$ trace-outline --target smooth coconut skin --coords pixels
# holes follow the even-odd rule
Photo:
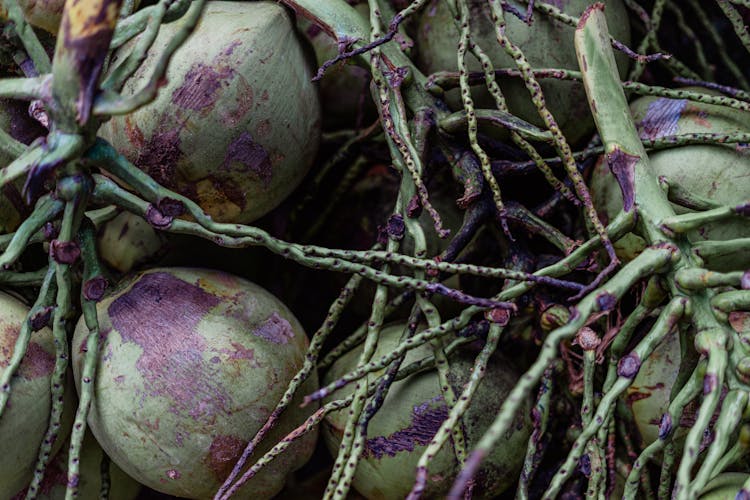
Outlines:
[[[55,363],[55,351],[51,329],[45,328],[33,334],[16,376],[12,379],[10,397],[0,421],[0,443],[2,443],[0,457],[0,498],[9,498],[27,485],[32,477],[38,451],[46,432],[51,408],[51,379]],[[29,308],[19,300],[0,291],[0,370],[4,370],[8,365],[15,349],[15,344]],[[57,450],[65,439],[69,427],[72,405],[66,403],[61,428],[53,452]],[[66,401],[71,402],[72,383],[66,389]]]
[[[431,370],[413,375],[392,385],[382,407],[370,422],[365,449],[352,482],[355,489],[367,499],[385,499],[406,498],[414,482],[418,460],[448,414],[449,410],[442,397],[436,370]],[[521,409],[511,432],[503,437],[481,466],[473,493],[479,498],[491,497],[501,493],[516,481],[523,462],[531,426],[528,416],[530,404],[526,404]],[[518,377],[508,360],[498,355],[493,358],[468,410],[463,419],[468,448],[476,444],[493,420],[503,401],[514,385]],[[432,460],[424,498],[443,498],[449,491],[460,469],[449,441]],[[345,410],[327,414],[322,433],[328,448],[334,456],[338,451],[349,412]],[[449,357],[451,383],[456,394],[460,393],[470,374],[476,352],[461,352]],[[355,368],[362,346],[341,357],[324,377],[325,383],[329,383]],[[374,358],[384,355],[396,346],[404,329],[404,325],[393,325],[382,329]],[[409,352],[402,366],[431,355],[431,346],[423,345]],[[355,384],[349,384],[334,395],[336,399],[345,397],[353,392]],[[369,374],[368,380],[372,383],[383,374],[383,370]]]
[[[750,152],[738,149],[733,145],[710,144],[681,146],[649,152],[650,165],[656,175],[664,177],[668,183],[680,186],[684,190],[700,197],[709,199],[721,204],[736,205],[750,199]],[[642,139],[656,139],[664,136],[697,133],[732,134],[750,132],[750,113],[725,107],[677,99],[650,97],[639,98],[631,104],[630,110]],[[590,183],[594,205],[606,220],[612,220],[622,209],[622,195],[619,187],[605,162],[600,161],[592,172]],[[702,229],[689,232],[688,239],[692,242],[711,240],[725,240],[750,236],[750,222],[745,218],[738,217],[705,225]],[[715,270],[740,270],[750,267],[750,253],[744,252],[706,259],[705,266]],[[616,242],[615,247],[620,257],[629,261],[645,247],[644,240],[631,233]],[[677,214],[689,212],[685,208],[672,204]],[[707,93],[711,93],[704,89],[689,89]]]
[[[129,212],[122,212],[112,219],[103,224],[97,231],[97,246],[99,258],[111,268],[121,273],[126,273],[154,260],[166,251],[167,239],[164,233],[159,232],[144,219]]]
[[[533,23],[529,26],[513,15],[505,13],[506,33],[511,42],[520,48],[533,68],[579,69],[573,42],[575,28],[550,19],[540,12],[534,12]],[[457,71],[457,50],[460,34],[446,1],[434,0],[423,11],[415,38],[418,49],[418,66],[427,74],[442,71]],[[574,144],[593,133],[594,127],[583,83],[551,79],[539,79],[547,105],[568,140]],[[516,64],[498,43],[490,8],[486,0],[469,0],[471,36],[490,58],[495,69],[516,69]],[[498,81],[511,113],[537,126],[544,125],[521,78],[499,78]],[[612,36],[627,45],[630,41],[630,29],[627,11],[622,0],[607,0],[605,12]],[[567,14],[579,17],[592,2],[588,0],[568,0],[553,3]],[[483,87],[482,92],[472,91],[476,107],[495,109],[495,101]],[[446,99],[453,110],[463,109],[458,89],[448,92]],[[619,52],[615,56],[623,78],[628,67],[628,58]],[[482,71],[481,64],[468,52],[466,58],[469,71]],[[513,0],[508,0],[510,4],[521,12],[526,12],[526,4]]]
[[[274,2],[235,2],[213,1],[208,3],[196,29],[173,56],[167,72],[165,85],[154,102],[127,116],[114,117],[100,128],[100,134],[131,161],[163,185],[193,199],[216,220],[222,222],[249,223],[273,209],[300,183],[315,157],[320,137],[320,107],[316,88],[311,81],[312,73],[294,27],[285,9]],[[183,21],[162,25],[157,38],[145,61],[122,89],[126,96],[137,92],[151,76],[156,62]],[[113,67],[132,50],[132,42],[116,52]]]
[[[98,368],[89,422],[92,431],[106,453],[131,477],[155,490],[172,495],[197,499],[211,499],[250,440],[263,424],[303,363],[308,342],[304,332],[290,311],[273,296],[255,284],[228,274],[209,270],[184,268],[157,268],[135,275],[119,284],[112,294],[97,304],[101,336]],[[300,439],[241,490],[237,498],[269,498],[282,489],[287,475],[305,463],[312,453],[317,436],[314,431]],[[299,401],[293,402],[257,452],[261,454],[303,421],[315,408],[299,408]],[[73,341],[74,372],[79,389],[87,330],[83,321],[78,322]],[[302,396],[316,389],[317,381],[314,375],[299,389]]]
[[[78,492],[78,497],[84,500],[99,498],[101,489],[101,464],[104,452],[88,430],[84,435],[80,456]],[[40,486],[40,492],[36,500],[64,500],[67,487],[67,471],[69,439],[48,466],[43,480]],[[109,462],[109,477],[110,483],[109,500],[135,500],[142,486],[123,472],[116,464]],[[26,488],[14,496],[12,500],[23,500],[26,496]]]

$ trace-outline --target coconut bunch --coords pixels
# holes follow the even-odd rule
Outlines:
[[[750,494],[748,399],[750,395],[750,259],[745,249],[750,237],[750,86],[743,62],[750,50],[744,2],[588,1],[407,0],[155,1],[80,0],[66,3],[5,0],[0,57],[0,287],[0,401],[0,497],[7,498],[271,498],[610,498],[719,498]]]

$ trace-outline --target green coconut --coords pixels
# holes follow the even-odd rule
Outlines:
[[[99,498],[101,487],[101,465],[103,457],[103,451],[89,431],[84,434],[80,456],[79,471],[78,498],[85,499]],[[67,486],[68,448],[70,444],[69,439],[48,466],[37,497],[38,500],[64,500]],[[110,486],[108,500],[135,500],[142,486],[123,472],[116,464],[110,462],[108,467]],[[15,496],[12,500],[23,500],[26,495],[26,488]]]
[[[172,58],[163,87],[155,101],[129,115],[114,117],[102,126],[99,133],[131,161],[163,185],[193,199],[218,222],[250,223],[274,208],[300,183],[315,157],[320,137],[320,107],[316,88],[311,81],[312,73],[296,31],[286,10],[275,2],[240,2],[212,1],[207,4],[197,27]],[[163,25],[145,61],[125,85],[123,93],[129,95],[138,92],[151,75],[167,44],[183,26],[182,20]],[[133,49],[134,41],[116,51],[112,67],[116,67]]]
[[[682,358],[679,336],[676,332],[671,332],[642,363],[638,373],[626,393],[625,397],[632,410],[635,424],[641,437],[641,441],[644,448],[658,439],[660,423],[663,415],[668,412],[671,393],[677,378]],[[685,437],[694,423],[699,408],[695,401],[686,406],[680,419],[671,423],[675,431],[674,440],[680,448]],[[739,335],[747,335],[750,331],[750,312],[732,312],[729,317],[729,324]]]
[[[308,341],[300,325],[290,311],[270,293],[250,282],[222,272],[185,268],[157,268],[132,276],[118,285],[109,296],[98,303],[97,310],[102,337],[89,424],[94,435],[110,458],[132,478],[155,490],[172,495],[197,499],[212,498],[253,436],[260,429],[304,361]],[[287,475],[305,463],[314,449],[317,432],[311,432],[297,441],[241,490],[238,498],[269,498],[282,489]],[[295,400],[255,454],[259,456],[304,420],[315,408],[301,409]],[[82,320],[74,334],[74,372],[79,389],[87,330]],[[314,390],[318,381],[313,375],[300,390],[302,396]]]
[[[414,483],[418,460],[450,411],[442,397],[436,370],[428,370],[411,376],[393,384],[381,408],[369,423],[364,451],[352,483],[358,492],[369,499],[405,498]],[[473,493],[482,498],[498,495],[515,483],[522,465],[531,428],[529,416],[530,404],[527,400],[522,406],[510,431],[502,437],[480,467]],[[478,389],[463,419],[463,425],[469,449],[475,445],[491,424],[504,400],[518,379],[511,362],[497,354],[487,368],[484,380]],[[449,441],[431,460],[424,498],[445,497],[461,469]],[[476,352],[456,352],[449,358],[450,370],[449,380],[456,394],[460,394],[469,377]],[[349,411],[344,410],[328,414],[322,430],[325,442],[332,455],[338,453]],[[404,325],[393,325],[382,329],[374,359],[391,352],[397,344],[404,329]],[[362,347],[340,357],[323,379],[328,384],[355,368]],[[403,366],[431,355],[432,349],[427,345],[409,351]],[[349,384],[334,395],[336,399],[345,397],[353,392],[355,384]],[[368,375],[371,385],[385,372],[381,370]]]
[[[320,81],[320,96],[322,111],[322,125],[324,129],[331,130],[355,127],[361,117],[361,125],[367,125],[377,117],[377,112],[371,96],[369,83],[371,79],[369,71],[351,59],[339,63],[329,68]],[[339,54],[339,45],[331,36],[316,25],[301,17],[296,21],[300,31],[309,41],[315,53],[317,65],[321,66]],[[369,8],[366,2],[353,6],[363,18],[369,19]]]
[[[111,268],[121,273],[126,273],[155,260],[166,251],[166,238],[164,233],[158,231],[144,219],[129,212],[122,212],[98,228],[97,239],[98,254],[101,260]]]
[[[649,152],[650,164],[654,174],[696,196],[708,199],[720,204],[733,206],[750,199],[750,151],[727,144],[681,146]],[[631,104],[631,113],[642,139],[657,139],[664,136],[698,133],[733,134],[750,132],[750,113],[721,106],[706,104],[680,99],[669,99],[649,96],[638,99]],[[622,195],[618,184],[604,161],[600,161],[592,173],[590,185],[595,205],[605,220],[612,220],[622,209]],[[706,224],[700,229],[687,233],[691,242],[710,240],[726,240],[750,236],[750,222],[745,218],[737,218]],[[705,266],[720,271],[745,269],[750,266],[750,253],[741,253],[706,258]],[[629,233],[615,244],[618,255],[627,260],[638,254],[646,245],[644,239]],[[688,213],[686,208],[673,204],[676,214]],[[705,89],[688,89],[708,93]]]
[[[533,68],[579,69],[573,41],[575,28],[549,18],[535,10],[532,25],[528,25],[512,14],[505,14],[506,27],[505,31],[510,41],[520,48]],[[418,50],[418,64],[421,70],[429,74],[441,71],[457,71],[457,50],[460,34],[447,3],[441,0],[434,0],[424,10],[419,23],[416,39]],[[573,143],[579,142],[595,130],[584,88],[581,82],[544,79],[540,83],[549,109],[568,140]],[[489,3],[485,0],[469,0],[471,34],[472,40],[482,48],[491,60],[495,69],[517,69],[514,61],[498,43]],[[522,80],[518,78],[498,78],[509,109],[513,114],[537,126],[544,125]],[[612,36],[627,45],[630,41],[630,29],[627,11],[622,0],[607,0],[605,13]],[[568,15],[579,16],[592,2],[588,0],[568,0],[553,3]],[[496,108],[495,103],[487,91],[475,88],[472,93],[477,108]],[[449,106],[455,110],[462,108],[459,90],[449,91],[446,97]],[[616,58],[621,77],[625,76],[628,66],[628,57],[618,52]],[[482,71],[481,64],[468,52],[466,62],[470,71]],[[522,12],[526,12],[526,4],[515,0],[509,0],[509,4]]]
[[[9,498],[27,485],[32,477],[39,449],[47,430],[51,406],[51,380],[55,363],[55,350],[51,329],[45,328],[33,334],[19,368],[11,382],[10,395],[7,405],[0,419],[0,441],[3,451],[0,455],[0,498]],[[0,372],[4,372],[9,365],[21,327],[29,311],[28,307],[17,299],[0,291]],[[69,418],[72,413],[71,396],[73,389],[69,383],[61,428],[52,451],[57,451],[69,430]]]

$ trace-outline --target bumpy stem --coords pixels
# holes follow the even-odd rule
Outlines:
[[[566,460],[552,480],[551,484],[545,493],[543,498],[550,499],[555,498],[563,484],[575,470],[574,466],[583,451],[586,444],[596,433],[611,411],[617,399],[631,384],[640,367],[642,360],[647,359],[656,346],[676,325],[684,316],[687,306],[687,298],[677,297],[663,310],[654,326],[650,331],[627,356],[620,361],[618,368],[618,378],[610,389],[602,398],[593,417],[584,428],[581,434],[576,440],[571,449]]]
[[[96,244],[94,228],[91,221],[86,221],[79,232],[79,240],[84,264],[81,297],[81,304],[84,321],[89,332],[83,349],[85,353],[81,372],[80,385],[80,396],[70,439],[67,468],[68,472],[68,477],[65,500],[71,500],[78,495],[80,456],[81,448],[87,425],[87,420],[94,392],[97,364],[99,357],[99,324],[96,308],[96,302],[101,299],[106,289],[106,281],[96,254]]]
[[[662,272],[673,263],[676,249],[672,247],[649,248],[628,264],[597,289],[591,292],[577,304],[569,323],[551,332],[542,345],[542,350],[534,363],[509,394],[502,406],[494,422],[474,448],[465,467],[457,479],[451,491],[451,499],[461,497],[466,485],[476,472],[481,462],[488,454],[499,438],[506,433],[514,421],[515,415],[540,379],[549,364],[556,358],[559,346],[562,341],[573,337],[583,327],[590,316],[596,312],[611,310],[619,300],[636,282],[645,277]]]

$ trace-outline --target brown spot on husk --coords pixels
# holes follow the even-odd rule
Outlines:
[[[182,154],[180,147],[180,134],[182,125],[172,129],[155,133],[149,140],[140,152],[136,163],[158,182],[168,188],[174,188],[176,185],[176,176],[177,164]]]
[[[17,375],[26,380],[31,380],[49,376],[54,369],[55,361],[53,354],[46,351],[37,343],[32,340],[28,345],[24,357],[18,370]],[[3,347],[0,351],[2,355],[0,359],[0,368],[4,368],[8,366],[19,334],[19,328],[12,326],[7,326],[4,331],[4,340],[0,343]]]
[[[137,344],[142,350],[135,367],[143,377],[147,395],[165,398],[173,402],[169,411],[186,413],[200,422],[212,423],[216,412],[226,411],[230,398],[225,388],[216,382],[206,371],[210,370],[210,363],[203,360],[203,354],[206,349],[206,340],[197,330],[198,325],[220,301],[217,297],[164,271],[143,275],[130,290],[112,302],[108,310],[114,329],[118,331],[123,341]]]
[[[218,436],[212,440],[208,456],[204,459],[207,464],[218,480],[223,481],[229,474],[232,470],[236,461],[239,457],[247,444],[247,442],[234,436]]]
[[[432,400],[414,407],[412,411],[412,424],[408,427],[395,432],[387,436],[380,436],[367,440],[365,448],[365,455],[373,455],[377,460],[386,455],[393,456],[402,451],[414,451],[415,446],[425,446],[431,441],[448,415],[448,408],[438,395],[439,407],[431,407]]]
[[[128,137],[135,149],[140,151],[143,148],[145,141],[143,133],[137,125],[133,123],[133,120],[131,115],[125,117],[125,131]]]
[[[222,116],[226,124],[227,128],[233,128],[238,126],[243,120],[251,109],[254,102],[254,91],[242,74],[238,74],[237,85],[236,108],[225,111],[222,110]]]

